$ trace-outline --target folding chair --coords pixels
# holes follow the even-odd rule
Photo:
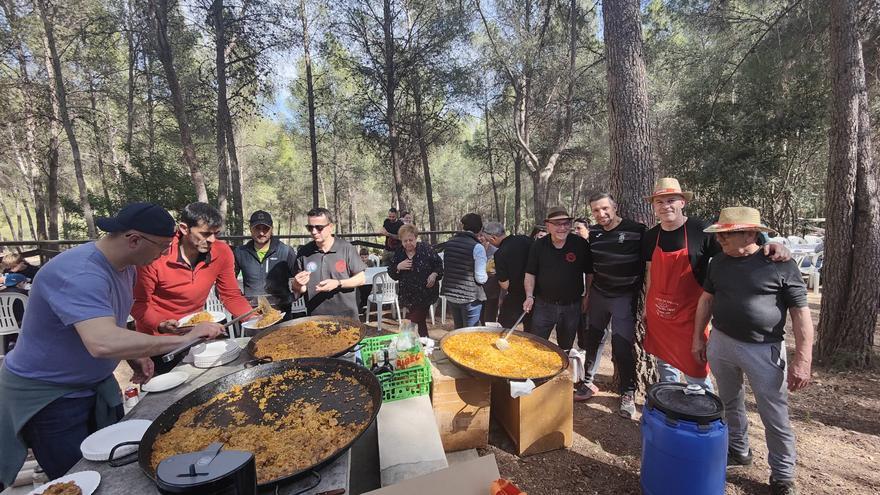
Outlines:
[[[398,322],[402,319],[400,307],[397,294],[397,282],[390,277],[387,272],[383,272],[376,274],[373,278],[372,292],[367,298],[367,302],[365,306],[365,323],[369,323],[370,305],[373,304],[377,306],[377,321],[378,329],[381,330],[382,326],[382,312],[385,305],[390,305],[395,308]]]

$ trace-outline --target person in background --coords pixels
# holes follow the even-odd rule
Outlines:
[[[534,226],[530,233],[529,237],[534,240],[540,239],[548,234],[546,227],[542,226]]]
[[[413,225],[414,223],[413,215],[411,212],[407,211],[403,211],[400,216],[401,220],[404,225]]]
[[[545,223],[550,235],[535,241],[531,247],[525,273],[524,285],[526,297],[522,307],[524,311],[533,312],[531,333],[549,340],[552,329],[556,328],[557,343],[567,354],[573,347],[580,319],[584,296],[584,274],[592,272],[592,262],[587,242],[571,232],[572,218],[563,207],[552,207],[548,211]],[[575,387],[576,395],[583,396],[584,382],[579,382]]]
[[[580,237],[584,239],[588,239],[589,235],[589,221],[582,217],[574,219],[573,226],[573,232]]]
[[[440,293],[445,296],[451,309],[455,328],[469,327],[478,325],[486,295],[482,287],[488,278],[486,268],[487,258],[485,249],[477,237],[482,229],[482,219],[477,213],[467,213],[461,219],[462,231],[457,233],[445,243],[444,252],[445,277]]]
[[[358,319],[357,297],[354,289],[365,284],[365,266],[354,246],[345,240],[333,236],[335,225],[332,213],[325,208],[318,207],[307,212],[308,223],[305,227],[313,239],[300,249],[295,260],[296,274],[291,281],[293,294],[297,297],[305,297],[308,315],[327,315],[348,317],[354,319]]]
[[[651,205],[659,224],[648,230],[642,238],[642,257],[646,262],[646,298],[644,319],[647,325],[644,346],[646,351],[655,357],[661,382],[678,382],[683,374],[686,381],[712,390],[712,383],[708,376],[709,371],[707,363],[695,360],[691,352],[692,336],[698,301],[703,292],[702,285],[710,258],[722,251],[713,234],[704,232],[707,225],[701,220],[683,215],[683,209],[693,197],[693,192],[683,191],[677,179],[661,178],[656,182],[653,193],[645,198]],[[765,253],[775,261],[786,261],[791,258],[789,251],[781,244],[769,243],[764,246]]]
[[[751,207],[724,208],[717,223],[704,229],[705,233],[714,233],[724,253],[714,257],[708,266],[696,313],[692,349],[694,360],[710,365],[723,403],[728,431],[728,466],[747,466],[753,462],[748,436],[749,420],[746,413],[744,374],[748,379],[765,432],[770,469],[770,493],[774,495],[795,495],[796,444],[788,409],[788,393],[802,389],[810,383],[814,329],[808,304],[806,286],[796,262],[773,263],[757,244],[758,233],[771,230],[761,224],[759,212]],[[787,312],[791,317],[795,343],[793,359],[788,361],[784,337]],[[707,347],[704,330],[711,317],[712,328]]]
[[[645,225],[619,216],[616,202],[610,193],[598,193],[589,198],[590,207],[597,224],[589,229],[589,246],[593,262],[593,271],[587,287],[588,310],[587,324],[584,339],[586,381],[590,391],[595,393],[595,387],[592,383],[607,338],[609,322],[612,333],[611,342],[613,359],[618,375],[618,392],[620,396],[618,415],[630,419],[635,415],[636,367],[633,351],[635,337],[637,304],[643,282],[644,266],[641,251],[642,237],[647,229]]]
[[[241,295],[235,274],[233,250],[224,242],[216,239],[222,227],[222,219],[217,209],[205,203],[196,202],[188,205],[181,212],[176,234],[168,251],[148,265],[139,267],[134,293],[134,304],[131,309],[137,331],[151,335],[183,334],[189,331],[190,327],[179,328],[179,319],[193,313],[203,311],[211,290],[216,286],[217,295],[227,310],[235,317],[251,311],[251,304]],[[168,372],[184,358],[183,353],[173,362],[163,363],[160,356],[155,356],[156,375]]]
[[[244,294],[256,306],[258,296],[265,295],[269,303],[278,310],[286,313],[285,318],[292,319],[291,306],[293,298],[290,288],[289,280],[295,275],[294,266],[296,255],[295,249],[273,236],[273,219],[269,213],[259,209],[252,214],[249,221],[251,236],[251,240],[234,250],[235,270],[236,275],[242,274]]]
[[[494,255],[496,275],[500,288],[505,291],[499,309],[497,321],[505,328],[510,328],[516,321],[522,313],[525,299],[524,277],[530,249],[533,241],[528,235],[508,235],[500,222],[490,222],[483,227],[483,234],[490,243],[497,248]],[[531,330],[531,314],[526,314],[522,321],[523,327],[527,332]]]
[[[134,371],[132,382],[140,385],[150,380],[155,370],[149,356],[166,353],[196,338],[214,338],[223,331],[217,323],[200,323],[188,335],[159,337],[126,330],[126,321],[132,307],[136,267],[149,265],[171,249],[176,223],[164,208],[148,203],[132,203],[121,209],[116,217],[96,219],[96,225],[107,233],[98,240],[74,247],[57,255],[40,270],[31,291],[18,343],[0,366],[0,443],[3,453],[0,457],[0,488],[11,485],[25,460],[28,447],[51,480],[63,476],[81,457],[80,444],[90,433],[119,421],[123,411],[120,389],[113,372],[124,358]]]
[[[15,293],[27,296],[30,292],[25,288],[28,280],[24,275],[18,273],[8,273],[0,277],[0,293]],[[5,355],[12,349],[17,341],[18,333],[2,335],[2,348],[0,348],[0,355]],[[12,307],[12,314],[19,328],[21,327],[23,320],[25,305],[23,301],[19,300],[15,300]]]
[[[398,212],[396,208],[392,207],[388,211],[388,216],[384,221],[380,233],[386,237],[385,242],[385,253],[383,257],[383,264],[387,264],[393,254],[400,245],[400,241],[398,235],[399,228],[404,224],[398,217]]]
[[[482,308],[480,320],[481,324],[488,322],[497,322],[498,318],[499,305],[501,294],[501,288],[496,275],[494,255],[497,249],[482,232],[478,237],[487,254],[487,262],[486,266],[487,280],[483,285],[483,289],[486,297]]]
[[[417,324],[419,335],[423,337],[428,337],[428,330],[426,320],[430,306],[437,301],[439,294],[439,286],[438,282],[443,276],[443,261],[430,245],[418,241],[418,231],[411,223],[400,227],[399,234],[402,245],[395,253],[388,268],[388,275],[394,280],[399,281],[398,294],[401,306],[407,308],[407,317],[412,323]]]
[[[6,253],[2,259],[2,273],[17,273],[23,275],[30,281],[32,281],[36,275],[40,267],[28,263],[20,253]]]
[[[370,254],[368,248],[362,247],[359,251],[359,255],[361,259],[365,266],[369,268],[376,267],[377,265],[375,261],[370,259]]]

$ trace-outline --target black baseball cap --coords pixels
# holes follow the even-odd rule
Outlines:
[[[153,203],[141,202],[135,202],[127,205],[121,209],[115,217],[98,218],[96,222],[97,226],[104,231],[112,233],[130,230],[136,230],[148,234],[164,237],[172,237],[176,231],[176,223],[171,215],[162,207]]]
[[[271,216],[268,212],[261,210],[256,210],[251,216],[249,222],[250,226],[252,227],[256,225],[265,225],[271,227],[273,226],[273,221]]]

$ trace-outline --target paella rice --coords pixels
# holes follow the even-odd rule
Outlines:
[[[309,372],[289,370],[281,374],[259,379],[244,386],[236,385],[226,392],[218,394],[203,404],[189,409],[181,415],[170,430],[159,435],[154,442],[150,462],[154,471],[163,459],[175,455],[202,450],[214,442],[223,442],[225,449],[254,452],[258,483],[264,483],[286,476],[313,465],[315,461],[327,457],[347,444],[363,430],[367,422],[346,422],[341,420],[340,413],[334,409],[322,409],[320,403],[302,397],[279,408],[286,391],[301,385],[303,380],[311,380],[321,377],[346,381],[352,384],[359,383],[353,378],[314,370]],[[365,417],[369,418],[373,406],[369,402]],[[259,411],[252,410],[255,403]]]
[[[253,329],[262,329],[277,323],[282,317],[282,313],[271,306],[265,296],[258,296],[258,305],[257,310],[261,316],[254,325]]]
[[[535,378],[552,375],[562,369],[563,363],[559,355],[552,349],[524,337],[512,333],[507,339],[511,347],[503,352],[494,345],[499,336],[499,332],[471,332],[452,335],[443,340],[442,345],[443,352],[457,363],[488,375],[519,379]]]
[[[349,349],[360,340],[360,328],[353,326],[330,321],[308,321],[276,329],[259,339],[255,344],[254,354],[259,357],[270,357],[274,360],[291,359],[306,357],[327,357],[336,355]]]
[[[200,323],[213,321],[213,317],[210,312],[206,311],[202,311],[197,313],[187,320],[182,326],[193,326]]]
[[[83,490],[73,481],[69,481],[67,482],[55,483],[51,485],[41,493],[45,495],[81,495]]]

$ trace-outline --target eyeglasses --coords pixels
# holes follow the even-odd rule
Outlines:
[[[556,227],[569,227],[572,225],[572,221],[568,220],[564,220],[560,221],[555,221],[547,222]]]
[[[140,234],[135,233],[131,233],[124,236],[127,237],[136,236],[137,238],[145,240],[152,244],[156,246],[162,247],[162,244],[159,243]],[[171,247],[171,243],[164,246],[160,254],[164,255],[168,253]]]
[[[310,232],[313,230],[315,230],[320,233],[321,232],[327,227],[330,225],[329,222],[328,224],[320,225],[311,225],[309,224],[305,225],[306,230]]]

